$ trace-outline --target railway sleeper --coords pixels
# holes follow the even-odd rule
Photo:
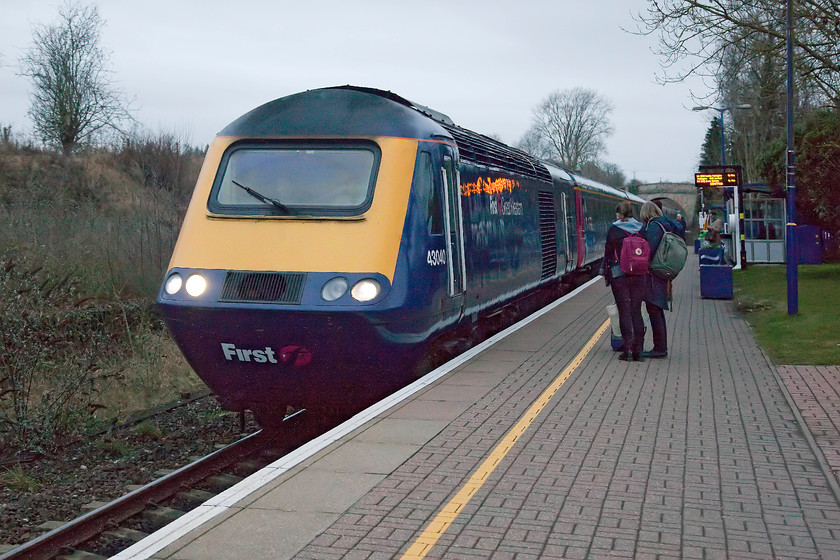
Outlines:
[[[205,484],[213,491],[220,493],[235,485],[243,479],[242,477],[227,473],[223,473],[208,477],[205,481]]]
[[[266,448],[259,451],[255,456],[260,458],[260,460],[264,461],[268,464],[273,462],[283,456],[283,454],[272,448]]]
[[[46,533],[53,530],[65,525],[65,522],[52,520],[49,520],[44,522],[37,526],[37,530],[42,531],[40,532]]]
[[[153,530],[157,530],[176,520],[187,512],[163,506],[155,506],[155,507],[142,511],[142,516],[144,520]]]
[[[109,502],[99,501],[92,501],[82,505],[81,508],[82,512],[85,513],[98,509],[109,504]]]
[[[125,527],[119,527],[105,532],[104,531],[103,536],[116,540],[127,541],[134,543],[138,542],[149,535],[149,533],[132,529]]]
[[[245,460],[237,463],[236,466],[236,472],[242,473],[246,476],[250,475],[256,472],[265,467],[266,463],[260,461],[252,460]]]
[[[106,560],[106,557],[86,551],[75,549],[61,554],[56,557],[56,560]]]
[[[193,509],[201,505],[217,495],[215,493],[203,490],[195,489],[191,489],[186,491],[181,492],[176,495],[176,503],[179,505],[183,504],[186,508]]]

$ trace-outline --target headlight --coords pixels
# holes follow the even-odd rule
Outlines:
[[[190,296],[197,297],[204,293],[207,285],[206,281],[204,277],[198,274],[193,274],[187,279],[185,287],[187,292]]]
[[[379,295],[381,288],[378,282],[373,279],[363,279],[355,284],[351,290],[351,294],[353,298],[361,302],[365,302],[373,300]]]
[[[322,287],[321,296],[325,301],[334,301],[344,295],[347,291],[349,284],[346,278],[341,277],[337,277],[330,280]]]
[[[180,274],[174,272],[166,281],[164,287],[165,292],[170,295],[176,294],[181,288],[183,284],[183,280]]]

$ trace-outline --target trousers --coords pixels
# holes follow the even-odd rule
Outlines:
[[[665,315],[662,308],[648,302],[645,303],[646,310],[649,316],[653,340],[653,352],[667,352],[668,347],[667,342],[667,331]]]
[[[617,278],[613,278],[610,284],[618,311],[619,323],[625,351],[634,354],[640,354],[643,348],[644,334],[644,324],[641,309],[641,305],[646,293],[646,287],[645,276],[637,276],[625,275]]]

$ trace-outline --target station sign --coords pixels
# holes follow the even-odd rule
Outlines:
[[[739,174],[735,171],[727,171],[723,172],[707,172],[695,173],[695,185],[697,188],[708,187],[720,187],[739,186]]]

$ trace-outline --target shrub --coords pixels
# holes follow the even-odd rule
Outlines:
[[[4,486],[13,490],[31,493],[35,493],[40,490],[41,484],[31,475],[18,466],[4,471],[0,475],[0,485]]]
[[[44,268],[13,252],[0,256],[0,298],[5,304],[0,312],[0,436],[4,443],[25,444],[30,447],[44,444],[55,436],[87,422],[98,406],[97,397],[104,387],[119,380],[120,376],[103,368],[104,363],[119,350],[126,336],[127,319],[124,311],[107,304],[95,305],[80,298],[75,288],[72,271],[61,277],[51,275]]]
[[[152,440],[158,440],[164,438],[166,434],[160,427],[150,420],[144,420],[135,426],[134,431],[137,436],[143,437]]]
[[[202,154],[173,133],[160,133],[156,137],[148,132],[138,132],[125,139],[122,147],[116,156],[116,160],[121,169],[143,183],[147,189],[168,191],[176,196],[179,200],[186,201],[191,193],[201,164]]]
[[[105,439],[101,440],[98,440],[95,445],[101,450],[109,454],[113,457],[117,457],[121,458],[129,456],[131,452],[131,448],[128,443],[121,440],[109,439]]]
[[[797,223],[817,225],[836,236],[840,234],[840,111],[833,109],[822,109],[808,112],[796,123],[794,144],[795,152],[795,173],[797,216]],[[781,138],[769,148],[763,157],[764,172],[770,185],[779,188],[786,183],[786,142]]]

